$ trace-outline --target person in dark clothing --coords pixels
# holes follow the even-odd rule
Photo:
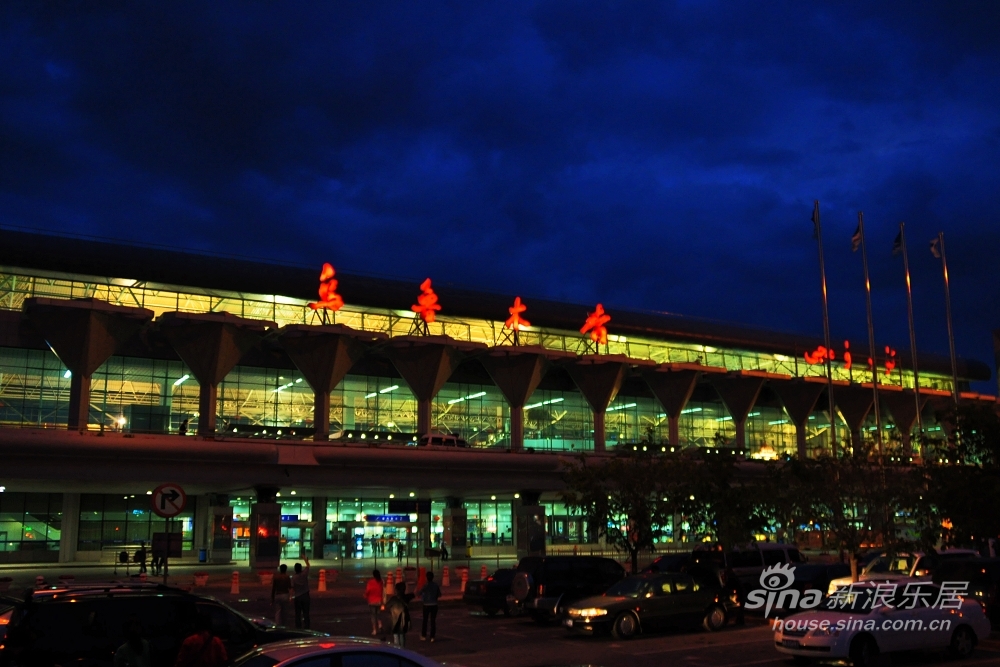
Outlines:
[[[134,562],[139,565],[139,570],[140,574],[147,572],[146,561],[147,563],[147,553],[144,541],[140,541],[140,548],[134,553]]]
[[[295,617],[295,627],[309,629],[311,624],[310,614],[309,574],[310,564],[307,557],[305,560],[306,565],[304,571],[301,563],[295,563],[294,568],[294,573],[291,577],[294,613]]]
[[[395,594],[386,602],[386,608],[389,612],[391,616],[391,628],[393,636],[393,645],[401,648],[405,648],[405,644],[406,634],[410,628],[411,622],[408,607],[408,603],[412,596],[406,594],[406,587],[405,583],[399,583],[395,585]]]
[[[429,637],[431,642],[435,642],[436,628],[436,621],[438,610],[438,601],[441,595],[441,589],[434,580],[434,573],[428,572],[426,576],[426,583],[417,594],[420,595],[422,603],[422,622],[421,641],[425,641]],[[428,636],[428,625],[430,628],[430,632]]]

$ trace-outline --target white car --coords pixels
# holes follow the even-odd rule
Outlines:
[[[261,646],[235,660],[234,667],[443,667],[440,663],[414,652],[398,648],[379,641],[353,637],[322,637],[278,642]]]
[[[942,561],[975,558],[980,557],[977,551],[966,549],[950,549],[941,552],[926,554],[922,552],[902,553],[892,556],[884,553],[869,563],[859,575],[859,581],[871,581],[888,582],[912,579],[930,581],[932,568]],[[831,595],[839,588],[851,584],[851,576],[831,580],[826,594]]]
[[[792,656],[795,664],[806,664],[813,660],[851,660],[856,667],[870,665],[879,654],[900,651],[948,649],[956,656],[965,657],[972,653],[979,639],[989,637],[991,625],[979,602],[969,597],[952,596],[950,602],[938,606],[941,588],[928,582],[898,583],[894,592],[881,601],[877,594],[880,584],[873,582],[862,582],[840,592],[817,609],[793,615],[775,623],[775,647],[779,652]]]

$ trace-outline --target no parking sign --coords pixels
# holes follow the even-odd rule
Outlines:
[[[186,495],[183,489],[178,484],[170,483],[166,483],[161,485],[154,490],[151,497],[152,503],[152,511],[161,517],[169,519],[177,516],[183,511],[186,506]]]

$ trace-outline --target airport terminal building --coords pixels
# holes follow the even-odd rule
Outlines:
[[[866,363],[849,363],[870,356],[863,342],[837,342],[830,384],[817,339],[658,313],[617,311],[610,304],[607,344],[597,344],[579,330],[594,307],[528,299],[523,317],[532,323],[517,330],[505,327],[515,297],[434,284],[441,310],[429,324],[411,309],[422,289],[415,283],[337,273],[338,311],[315,307],[320,270],[0,229],[0,562],[99,560],[163,531],[178,532],[186,555],[205,551],[210,560],[248,559],[263,567],[278,557],[357,555],[388,544],[413,551],[444,542],[459,553],[490,554],[524,552],[524,517],[538,518],[548,545],[586,544],[593,532],[559,500],[562,461],[581,452],[605,453],[620,447],[722,447],[741,451],[748,459],[816,456],[857,446],[875,436],[873,375]],[[956,387],[948,357],[919,354],[919,393],[915,393],[909,352],[877,356],[881,422],[889,453],[906,461],[919,458],[909,443],[920,409],[927,432],[941,433],[933,414],[954,401],[996,401],[968,390],[970,383],[991,378],[988,365],[959,359]],[[189,501],[171,525],[150,511],[152,491],[167,481],[183,487]],[[466,442],[467,448],[423,443],[422,435]],[[831,386],[838,438],[833,440],[830,421]]]

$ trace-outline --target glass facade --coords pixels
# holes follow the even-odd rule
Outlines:
[[[153,513],[150,508],[150,496],[143,494],[80,494],[80,518],[77,550],[83,552],[97,552],[107,549],[117,550],[126,545],[136,545],[142,540],[150,549],[154,533],[168,533],[167,520]],[[188,507],[171,521],[169,532],[182,534],[182,549],[187,552],[193,550],[193,530],[194,510],[193,503],[189,503]]]
[[[71,275],[0,266],[0,309],[20,310],[26,297],[80,298],[93,297],[115,304],[148,308],[158,315],[170,311],[195,312],[227,312],[244,317],[273,321],[279,324],[316,324],[321,322],[319,313],[309,308],[307,301],[276,295],[255,295],[149,283],[133,280]],[[826,377],[824,364],[807,364],[803,355],[811,350],[800,350],[793,356],[703,345],[635,336],[626,337],[611,334],[607,352],[662,363],[694,363],[731,370],[753,370],[799,377]],[[393,336],[410,334],[414,313],[366,307],[348,303],[339,312],[327,313],[329,321],[361,330],[381,332]],[[504,338],[503,322],[442,316],[430,326],[430,334],[445,334],[460,340],[496,345]],[[582,353],[588,351],[588,341],[578,333],[530,327],[519,334],[523,345],[539,345],[554,350]],[[834,379],[862,383],[871,381],[871,371],[859,364],[847,369],[840,353],[833,365]],[[951,378],[947,374],[920,373],[921,387],[951,391]],[[913,387],[913,374],[897,366],[889,375],[881,374],[880,383],[908,387]],[[834,345],[841,354],[844,345]]]
[[[62,495],[57,493],[39,493],[1,492],[0,497],[0,552],[50,551],[58,551],[62,524]]]

